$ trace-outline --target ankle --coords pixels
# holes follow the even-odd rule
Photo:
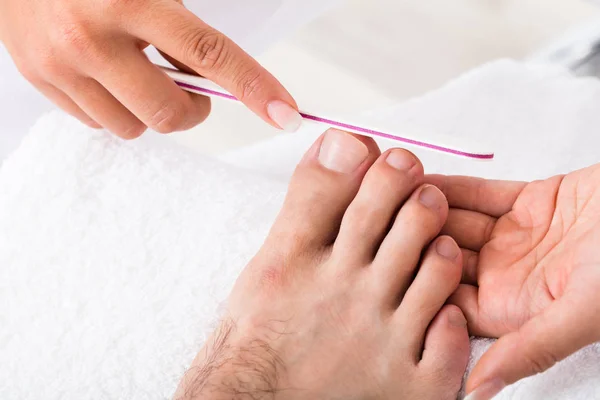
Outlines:
[[[195,363],[186,374],[174,399],[179,400],[275,400],[279,391],[281,374],[284,368],[282,362],[266,341],[256,338],[242,337],[237,333],[235,324],[229,320],[222,323],[204,349],[202,359]]]

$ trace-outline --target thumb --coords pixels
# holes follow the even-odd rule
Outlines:
[[[139,16],[129,28],[130,33],[142,40],[153,45],[160,51],[190,68],[198,74],[213,81],[228,91],[258,115],[271,124],[287,131],[294,131],[299,128],[302,118],[292,97],[284,88],[280,82],[254,59],[224,34],[209,26],[180,4],[171,0],[165,1],[148,1],[146,7],[137,11]]]
[[[597,309],[594,305],[580,301],[577,305],[563,298],[555,302],[540,314],[529,321],[521,327],[519,331],[513,332],[502,337],[485,353],[476,365],[469,378],[466,386],[468,395],[465,400],[487,400],[492,398],[506,386],[526,377],[540,373],[550,368],[557,362],[565,358],[583,347],[596,341],[598,337],[598,329],[595,325]]]

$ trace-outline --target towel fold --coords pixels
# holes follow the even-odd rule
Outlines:
[[[41,118],[20,147],[0,168],[0,385],[0,396],[3,400],[52,399],[163,399],[171,397],[178,381],[217,319],[217,312],[236,277],[261,244],[281,204],[288,172],[315,133],[283,139],[224,157],[238,167],[185,152],[163,136],[147,136],[140,141],[126,142],[92,131],[57,112]],[[493,163],[474,163],[433,153],[419,153],[429,171],[469,172],[482,175],[528,179],[566,170],[597,161],[600,85],[597,81],[576,79],[560,72],[502,61],[470,74],[442,90],[385,112],[383,117],[403,119],[406,124],[475,137],[492,135],[498,146],[498,160]],[[524,380],[503,392],[499,399],[600,399],[600,346],[593,344],[541,375]],[[470,369],[491,340],[473,339]],[[287,160],[266,157],[264,147],[290,155]],[[265,155],[261,163],[250,163],[252,153]],[[270,167],[273,179],[256,172]]]

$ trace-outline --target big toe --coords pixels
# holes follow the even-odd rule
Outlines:
[[[302,159],[292,177],[284,205],[272,229],[268,240],[275,240],[279,247],[296,248],[305,251],[330,245],[336,238],[343,215],[356,194],[366,173],[381,153],[372,139],[336,130],[330,129],[317,140]]]

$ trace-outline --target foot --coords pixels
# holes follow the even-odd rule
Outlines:
[[[438,234],[448,214],[448,207],[444,196],[436,187],[423,185],[423,167],[415,156],[400,148],[381,154],[372,140],[336,131],[327,131],[311,148],[300,163],[291,182],[286,202],[264,245],[239,278],[229,300],[227,317],[200,353],[182,381],[176,399],[191,399],[455,399],[467,364],[469,345],[466,320],[458,307],[444,304],[461,282],[461,250],[450,237],[440,237],[431,242]]]

